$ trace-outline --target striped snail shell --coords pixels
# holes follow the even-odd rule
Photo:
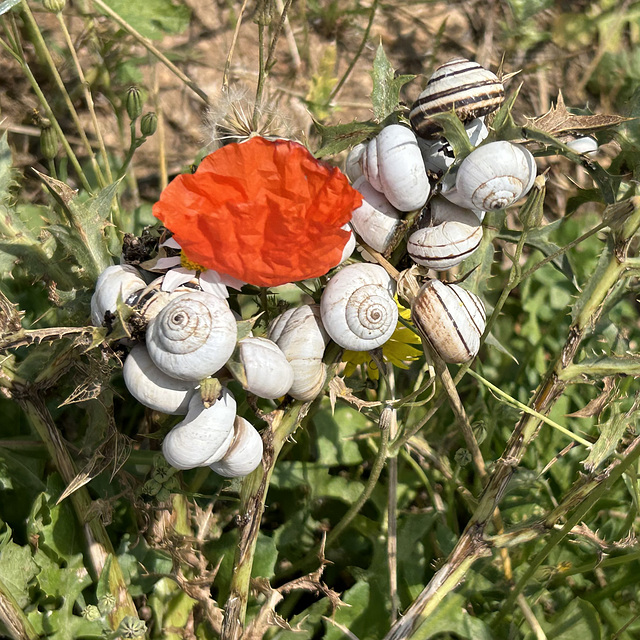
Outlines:
[[[411,125],[418,136],[425,138],[437,137],[442,129],[431,117],[435,114],[453,110],[463,123],[497,110],[504,100],[504,88],[497,76],[477,63],[459,57],[449,61],[437,68],[429,79],[426,87],[412,106],[410,116]]]
[[[237,328],[235,319],[226,301],[215,295],[201,291],[195,291],[179,296],[162,309],[150,322],[147,329],[146,342],[149,353],[156,366],[172,377],[184,380],[200,380],[218,371],[226,362],[234,351],[237,338]]]
[[[383,194],[378,191],[367,181],[365,177],[361,176],[352,184],[353,188],[360,192],[363,198],[362,205],[352,212],[351,224],[363,241],[378,252],[384,252],[391,242],[395,235],[401,222],[398,210],[394,208]]]
[[[182,284],[172,291],[162,290],[164,275],[153,281],[143,289],[138,291],[133,303],[135,310],[148,322],[157,315],[170,302],[183,294],[201,290],[196,277],[192,280]]]
[[[321,391],[325,382],[327,369],[322,360],[325,348],[330,340],[322,324],[318,305],[303,305],[296,308],[289,309],[275,319],[269,327],[268,338],[276,343],[284,354],[294,371],[294,380],[288,392],[293,398],[307,402],[313,400]]]
[[[236,403],[232,394],[224,387],[217,401],[207,409],[198,393],[191,398],[188,412],[184,420],[171,429],[164,439],[162,449],[165,458],[170,465],[178,469],[188,469],[212,464],[222,458],[227,451],[233,439],[234,433],[233,428],[236,412]]]
[[[93,325],[99,327],[103,324],[106,312],[116,313],[119,298],[123,303],[129,301],[136,293],[147,285],[135,267],[126,265],[116,265],[107,267],[100,275],[96,283],[95,291],[91,299],[91,317]]]
[[[398,319],[398,307],[393,297],[395,292],[395,282],[380,265],[360,263],[345,267],[332,277],[322,294],[320,308],[323,323],[326,330],[334,341],[345,349],[357,351],[367,351],[379,347],[390,338],[396,327]]]
[[[443,182],[442,196],[464,208],[486,211],[506,208],[524,196],[532,187],[536,177],[537,169],[534,157],[525,147],[506,141],[496,141],[478,147],[465,158],[458,169],[455,178],[455,187],[449,190]]]
[[[234,437],[225,455],[219,460],[209,465],[212,470],[223,477],[239,477],[247,475],[257,468],[262,459],[263,451],[263,442],[257,430],[244,418],[237,416],[234,423],[233,430]]]
[[[486,325],[486,316],[484,306],[478,296],[454,284],[446,284],[438,280],[429,280],[422,287],[412,303],[411,315],[412,321],[444,361],[451,363],[462,363],[471,360],[479,351],[480,339]]]
[[[438,271],[443,271],[457,265],[472,254],[479,246],[483,236],[483,229],[477,216],[471,211],[462,208],[440,197],[435,197],[430,201],[431,213],[428,226],[420,228],[411,234],[407,242],[407,250],[413,261],[420,265],[428,267]]]
[[[189,402],[195,391],[198,381],[191,381],[179,380],[171,377],[159,369],[150,358],[147,348],[141,344],[137,344],[130,352],[124,362],[123,371],[124,382],[131,395],[143,405],[153,410],[173,415],[185,415],[188,411]]]
[[[375,189],[383,193],[391,204],[400,211],[411,211],[422,208],[430,193],[430,185],[415,134],[407,127],[400,125],[389,125],[382,130],[367,146],[360,158],[363,174]]]

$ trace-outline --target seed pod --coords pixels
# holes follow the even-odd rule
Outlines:
[[[429,280],[422,287],[412,303],[411,317],[414,324],[426,338],[443,360],[450,363],[462,363],[473,359],[479,351],[480,339],[485,327],[486,321],[484,306],[476,295],[454,284],[446,284],[438,280]]]
[[[48,160],[54,160],[57,154],[59,147],[59,142],[57,134],[54,128],[50,125],[42,128],[40,136],[40,147],[43,157]]]
[[[129,118],[134,121],[141,116],[143,105],[141,94],[137,86],[132,86],[128,89],[126,101],[126,108]]]
[[[153,112],[149,112],[143,116],[140,122],[140,127],[141,133],[144,137],[148,137],[152,135],[156,132],[157,126],[157,115]]]
[[[497,110],[504,100],[504,88],[497,76],[477,63],[457,57],[438,67],[429,79],[427,86],[413,105],[410,114],[410,120],[413,128],[417,135],[424,138],[437,137],[443,129],[431,118],[435,114],[453,110],[463,123]]]

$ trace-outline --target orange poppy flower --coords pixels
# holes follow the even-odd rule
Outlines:
[[[205,267],[255,285],[273,286],[323,275],[339,263],[350,233],[340,228],[351,220],[351,212],[362,204],[361,197],[339,170],[315,159],[306,148],[295,142],[254,137],[243,143],[228,145],[205,157],[195,174],[183,174],[174,179],[162,193],[160,200],[153,206],[153,213],[171,232],[189,259]]]

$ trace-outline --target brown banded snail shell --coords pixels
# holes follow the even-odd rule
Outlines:
[[[438,280],[429,280],[422,287],[412,302],[411,317],[414,324],[425,337],[443,360],[449,363],[462,363],[473,359],[479,351],[481,337],[486,326],[486,316],[484,306],[479,297],[455,284],[446,284]]]
[[[459,57],[449,61],[437,68],[429,79],[427,86],[412,106],[410,117],[411,124],[417,135],[423,138],[437,137],[443,129],[431,118],[435,114],[453,110],[463,123],[497,110],[504,100],[504,88],[497,76],[477,63]]]

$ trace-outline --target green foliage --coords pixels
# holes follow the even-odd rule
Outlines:
[[[400,99],[400,92],[403,86],[415,78],[413,75],[401,75],[396,78],[394,70],[385,53],[381,43],[379,43],[373,63],[373,69],[370,74],[373,80],[373,88],[371,96],[374,114],[377,121],[381,122],[385,120],[397,110]]]
[[[166,33],[173,34],[182,33],[188,27],[190,16],[190,10],[185,4],[176,2],[172,0],[148,0],[142,4],[132,3],[125,0],[105,0],[107,4],[122,18],[145,37],[153,39],[161,39]]]

